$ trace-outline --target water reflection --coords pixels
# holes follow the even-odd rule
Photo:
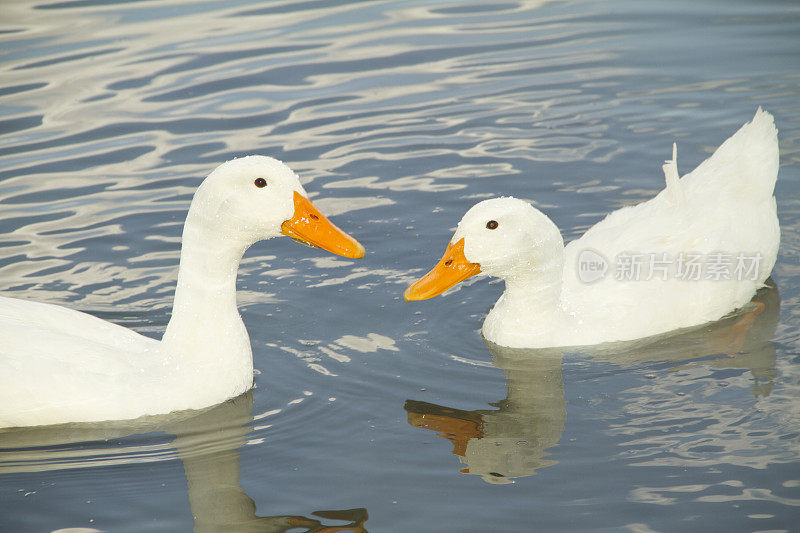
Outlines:
[[[439,435],[452,441],[454,445],[452,452],[466,465],[460,472],[482,476],[483,480],[492,483],[509,483],[514,478],[532,475],[540,468],[554,464],[547,451],[558,443],[564,430],[566,410],[561,366],[562,360],[560,353],[548,353],[531,357],[524,350],[504,348],[488,344],[496,366],[503,369],[507,385],[507,397],[495,404],[496,410],[463,411],[408,399],[405,405],[409,423],[414,426],[437,431]]]
[[[366,509],[332,510],[315,511],[309,516],[257,516],[255,503],[240,485],[240,451],[252,429],[253,391],[204,411],[190,411],[123,421],[88,424],[72,424],[0,430],[0,474],[88,467],[163,460],[178,457],[182,462],[187,481],[187,492],[196,533],[229,532],[325,532],[348,531],[357,533],[366,532],[365,526],[368,516]],[[175,439],[153,444],[143,444],[133,439],[131,446],[109,446],[104,442],[134,435],[161,431],[174,435]],[[93,452],[87,458],[87,446]],[[95,444],[101,449],[92,449]]]
[[[493,405],[496,409],[467,411],[414,400],[407,400],[404,407],[407,412],[408,423],[416,427],[431,430],[454,443],[452,451],[466,466],[459,472],[478,475],[488,483],[510,483],[516,478],[534,475],[538,469],[558,463],[551,456],[565,429],[566,403],[562,372],[563,350],[532,350],[505,348],[486,342],[495,366],[503,370],[507,387],[506,397]],[[742,311],[724,320],[676,335],[653,338],[636,343],[609,344],[591,355],[594,359],[626,367],[657,361],[670,363],[668,374],[700,365],[716,369],[744,369],[750,372],[753,384],[751,391],[756,398],[769,396],[776,376],[776,352],[772,342],[779,317],[780,299],[777,287],[768,279],[769,286],[762,289]]]

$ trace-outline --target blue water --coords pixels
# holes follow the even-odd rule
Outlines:
[[[81,531],[322,531],[339,526],[351,531],[794,531],[800,516],[800,4],[785,1],[431,2],[69,1],[47,3],[6,1],[0,9],[0,286],[2,294],[66,305],[158,337],[168,322],[177,270],[180,230],[192,193],[202,178],[221,161],[251,153],[269,154],[292,165],[321,209],[368,248],[367,257],[355,263],[281,239],[255,245],[246,255],[239,274],[239,305],[252,340],[257,376],[253,392],[205,412],[126,423],[41,428],[0,432],[0,532]],[[762,105],[774,115],[780,132],[781,166],[776,192],[783,240],[771,287],[758,294],[766,310],[755,317],[744,315],[645,347],[538,357],[484,345],[477,330],[502,287],[487,279],[473,279],[445,296],[413,305],[402,301],[403,289],[438,259],[460,216],[480,199],[507,194],[528,199],[549,215],[570,241],[611,210],[649,198],[664,185],[660,166],[677,140],[681,174],[690,171]]]

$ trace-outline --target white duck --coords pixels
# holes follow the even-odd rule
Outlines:
[[[672,159],[664,165],[667,187],[650,200],[615,211],[565,247],[559,230],[547,216],[523,201],[508,197],[482,201],[465,213],[439,264],[405,291],[405,300],[418,300],[433,297],[466,278],[482,272],[505,280],[505,291],[486,318],[482,331],[484,338],[500,346],[533,348],[588,345],[636,339],[713,321],[746,304],[769,276],[777,256],[780,234],[773,192],[779,164],[777,133],[772,116],[759,108],[751,122],[744,125],[693,171],[679,179],[674,146]]]
[[[329,222],[309,200],[295,173],[280,161],[264,156],[250,156],[223,163],[204,180],[194,195],[183,230],[181,257],[172,317],[160,342],[125,328],[68,308],[0,296],[0,427],[128,419],[186,409],[204,408],[236,396],[253,387],[253,363],[250,341],[236,305],[236,275],[243,252],[253,243],[283,234],[349,258],[363,258],[364,246]]]

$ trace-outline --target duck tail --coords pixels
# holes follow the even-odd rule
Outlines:
[[[666,188],[666,194],[670,201],[672,203],[676,205],[682,203],[684,196],[679,177],[677,166],[677,147],[676,143],[673,143],[672,160],[666,160],[662,168],[665,176]]]
[[[762,201],[772,197],[777,177],[779,162],[778,132],[771,114],[759,107],[752,120],[744,125],[691,173],[685,176],[690,181],[697,181],[697,187],[722,193],[726,193],[751,201]]]

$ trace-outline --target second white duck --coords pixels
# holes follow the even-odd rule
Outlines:
[[[779,165],[777,133],[772,116],[759,108],[753,120],[742,127],[692,172],[678,178],[676,155],[664,165],[667,187],[650,200],[615,211],[565,247],[557,226],[545,215],[524,201],[506,197],[479,202],[464,215],[440,262],[430,272],[409,287],[404,294],[406,301],[433,297],[465,279],[482,272],[505,280],[505,291],[486,318],[481,332],[486,339],[501,346],[533,348],[588,345],[637,339],[713,321],[746,304],[767,279],[776,261],[780,232],[773,193]]]

